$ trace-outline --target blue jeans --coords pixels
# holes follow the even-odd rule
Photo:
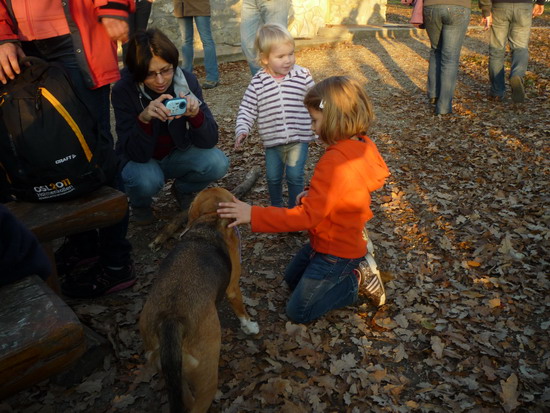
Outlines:
[[[348,259],[326,254],[315,252],[309,242],[296,254],[286,269],[284,278],[292,293],[288,302],[286,310],[287,316],[295,323],[306,323],[318,318],[333,309],[341,308],[356,302],[358,295],[358,281],[353,271],[364,258]]]
[[[505,73],[504,68],[505,50],[507,42],[509,42],[511,51],[512,59],[510,77],[515,76],[523,77],[527,69],[528,61],[528,45],[532,20],[532,9],[533,7],[531,3],[494,3],[492,9],[493,22],[491,28],[491,33],[489,51],[489,75],[491,83],[491,88],[490,95],[503,97],[505,93]]]
[[[308,144],[297,142],[281,145],[266,149],[265,159],[266,161],[266,175],[271,205],[279,207],[284,207],[282,188],[282,183],[283,177],[285,174],[288,187],[288,207],[291,208],[295,206],[296,202],[296,197],[303,191],[304,185],[304,168],[308,154]]]
[[[127,194],[133,207],[142,208],[150,207],[152,203],[152,197],[156,195],[164,185],[167,179],[175,179],[176,190],[182,194],[188,194],[199,191],[207,187],[210,183],[223,177],[229,168],[229,160],[222,151],[216,148],[202,149],[193,146],[186,151],[182,151],[177,149],[161,160],[151,159],[147,162],[141,163],[130,161],[125,165],[122,171],[122,176]]]
[[[428,98],[437,98],[435,114],[446,114],[452,112],[452,100],[456,86],[461,48],[463,43],[470,19],[471,9],[462,6],[452,5],[432,5],[424,7],[423,12],[424,23],[431,45],[428,74]]]
[[[290,0],[243,0],[241,10],[241,22],[240,26],[241,48],[248,62],[252,75],[254,75],[260,68],[256,60],[257,55],[254,46],[257,31],[260,26],[266,23],[279,23],[286,27],[288,23],[288,15],[290,7]]]
[[[187,17],[177,18],[183,40],[182,53],[183,69],[191,73],[193,72],[194,48],[194,35],[193,20],[194,20],[198,30],[203,47],[204,53],[204,63],[206,74],[206,81],[215,82],[219,82],[219,75],[217,58],[215,45],[211,31],[211,27],[210,16],[196,16],[192,17]]]

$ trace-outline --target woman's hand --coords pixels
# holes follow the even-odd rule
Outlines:
[[[170,117],[170,111],[166,107],[163,102],[167,99],[171,99],[173,95],[167,94],[163,94],[156,99],[151,101],[147,107],[142,111],[138,117],[140,121],[144,123],[148,123],[154,118],[158,119],[164,122]]]
[[[233,197],[233,202],[225,202],[219,203],[219,207],[217,210],[218,215],[222,218],[233,218],[236,220],[227,226],[230,228],[236,226],[240,224],[246,224],[251,222],[251,205],[244,202],[240,201],[235,197]]]
[[[200,101],[196,98],[192,96],[186,96],[182,95],[181,97],[186,99],[187,103],[186,112],[181,116],[186,116],[192,118],[196,116],[199,112],[200,108]]]

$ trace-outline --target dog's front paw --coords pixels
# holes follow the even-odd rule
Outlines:
[[[259,327],[258,323],[254,322],[249,319],[243,318],[240,319],[241,327],[242,331],[246,334],[255,334],[259,333]]]

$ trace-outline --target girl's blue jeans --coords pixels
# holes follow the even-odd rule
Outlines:
[[[150,207],[152,203],[152,197],[156,195],[164,185],[166,180],[174,178],[177,191],[182,194],[188,194],[199,191],[207,187],[210,183],[223,177],[229,168],[229,160],[219,148],[201,149],[193,146],[185,151],[175,150],[161,160],[151,159],[147,162],[141,163],[130,161],[125,165],[122,171],[122,176],[127,194],[133,207],[140,208]]]
[[[353,259],[341,258],[333,255],[317,253],[308,242],[294,257],[286,269],[284,278],[292,292],[286,308],[287,315],[294,323],[307,323],[320,317],[331,310],[341,308],[356,302],[358,295],[358,281],[353,271],[365,257]]]
[[[265,159],[266,161],[266,175],[271,205],[279,207],[284,207],[282,183],[285,174],[288,188],[288,208],[295,207],[297,195],[303,191],[304,185],[304,168],[308,154],[308,143],[295,142],[266,149]]]

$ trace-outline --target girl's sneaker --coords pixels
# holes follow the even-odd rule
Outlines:
[[[367,261],[362,261],[359,265],[357,269],[354,270],[358,280],[359,289],[363,289],[370,300],[378,307],[384,305],[386,301],[386,292],[379,272],[377,269],[373,271]]]

